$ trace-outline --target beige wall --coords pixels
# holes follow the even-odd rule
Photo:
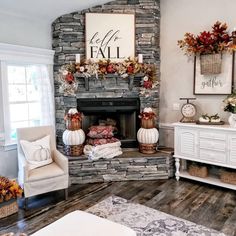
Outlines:
[[[182,39],[186,31],[197,34],[201,31],[208,29],[218,20],[228,24],[230,32],[236,25],[235,17],[236,1],[234,0],[197,0],[161,0],[161,65],[161,90],[160,119],[161,123],[169,123],[177,121],[181,118],[180,111],[173,111],[173,103],[178,103],[183,104],[179,100],[180,97],[196,97],[197,99],[195,103],[198,109],[198,116],[203,113],[207,113],[211,114],[218,113],[227,121],[228,114],[222,110],[222,101],[225,96],[213,95],[193,95],[193,61],[188,59],[177,45],[177,40]]]
[[[178,99],[181,97],[195,97],[198,99],[194,102],[197,106],[198,112],[198,117],[203,113],[207,113],[212,114],[219,113],[222,118],[227,122],[228,114],[222,110],[224,95],[193,95],[193,60],[189,60],[179,48],[177,45],[177,40],[182,39],[186,31],[196,34],[210,28],[217,20],[228,23],[230,33],[236,26],[235,14],[236,4],[236,0],[197,0],[161,0],[161,44],[161,85],[160,108],[160,123],[172,123],[180,120],[181,116],[180,111],[176,111],[172,108],[174,103],[184,104]],[[161,135],[161,144],[165,144],[171,146],[173,145],[173,131],[164,127],[160,129]]]

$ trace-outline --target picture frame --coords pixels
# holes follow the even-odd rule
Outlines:
[[[127,13],[85,13],[85,31],[86,59],[90,59],[95,62],[97,62],[102,59],[109,59],[110,61],[119,62],[123,61],[129,57],[134,58],[135,56],[135,14]]]
[[[221,74],[203,75],[200,72],[200,58],[199,56],[195,56],[194,61],[194,84],[193,93],[196,95],[226,95],[231,94],[233,89],[234,83],[234,67],[235,55],[233,52],[232,54],[228,53],[224,53],[223,55],[222,53],[222,61]]]

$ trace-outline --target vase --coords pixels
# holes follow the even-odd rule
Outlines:
[[[228,119],[229,124],[231,128],[236,128],[236,113],[231,113],[231,114]]]

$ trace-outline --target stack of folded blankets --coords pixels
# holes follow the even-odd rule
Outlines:
[[[90,160],[97,160],[101,158],[110,159],[116,156],[118,156],[122,154],[121,146],[121,142],[116,138],[114,136],[114,129],[116,128],[110,125],[100,125],[98,126],[91,126],[89,129],[89,133],[86,135],[88,136],[87,143],[84,148],[84,154],[88,156]]]

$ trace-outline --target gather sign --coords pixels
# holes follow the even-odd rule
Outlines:
[[[99,13],[86,13],[85,17],[86,23],[86,59],[90,59],[94,61],[98,61],[102,59],[109,59],[112,61],[120,62],[129,57],[135,57],[135,14],[121,14]]]

